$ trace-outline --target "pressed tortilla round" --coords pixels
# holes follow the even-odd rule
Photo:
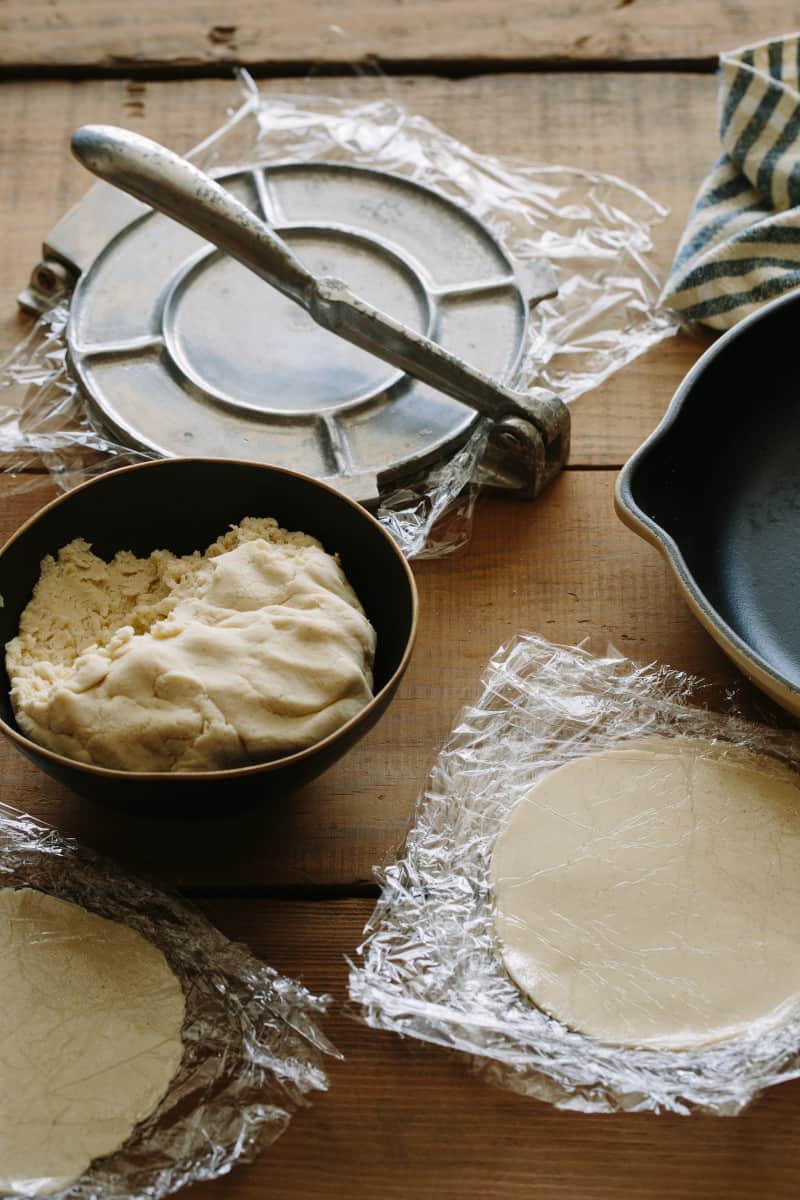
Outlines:
[[[689,1049],[726,1040],[760,1025],[772,1025],[797,1007],[800,997],[800,793],[794,773],[769,760],[735,751],[725,757],[701,740],[650,738],[573,760],[542,779],[513,810],[496,843],[491,867],[495,898],[495,928],[504,965],[517,985],[543,1010],[575,1030],[609,1043],[666,1049]]]
[[[23,1195],[43,1195],[66,1187],[84,1173],[92,1159],[114,1152],[126,1141],[136,1124],[157,1107],[180,1063],[183,1050],[181,1034],[185,1005],[182,989],[161,952],[132,928],[90,913],[77,905],[32,889],[0,889],[0,1005],[4,1029],[0,1059],[0,1191]]]

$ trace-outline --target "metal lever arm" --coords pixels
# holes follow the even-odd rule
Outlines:
[[[531,420],[548,436],[554,435],[558,426],[557,407],[562,403],[540,388],[529,395],[509,389],[486,376],[427,337],[412,330],[373,308],[352,293],[342,281],[330,278],[318,279],[311,297],[309,311],[317,323],[362,348],[372,352],[416,378],[437,388],[498,422],[513,416]]]

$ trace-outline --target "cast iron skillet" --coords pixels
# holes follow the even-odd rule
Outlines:
[[[665,554],[692,609],[712,636],[754,682],[787,709],[800,716],[800,372],[797,365],[800,342],[800,292],[777,299],[733,328],[706,351],[680,385],[661,424],[624,467],[617,482],[616,509],[622,520]]]

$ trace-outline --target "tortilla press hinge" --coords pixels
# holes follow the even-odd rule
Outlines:
[[[71,294],[80,276],[112,239],[120,233],[132,220],[148,211],[146,206],[104,183],[97,183],[61,218],[50,232],[43,246],[42,259],[33,269],[28,286],[17,297],[19,308],[35,316],[40,315]]]
[[[500,494],[512,492],[522,498],[534,498],[558,473],[568,460],[570,441],[570,410],[556,397],[542,388],[534,388],[524,393],[524,399],[532,410],[527,416],[509,416],[498,421],[493,427],[481,465],[482,486]],[[550,262],[544,258],[516,264],[529,309],[557,295],[558,289],[555,273]]]
[[[72,267],[53,257],[45,257],[34,267],[28,286],[16,297],[21,310],[36,316],[41,315],[71,293],[77,280],[78,272]]]
[[[485,487],[500,494],[512,492],[523,499],[534,499],[555,477],[568,460],[570,437],[570,424],[569,411],[561,401],[543,391],[542,402],[554,403],[553,420],[548,422],[549,429],[546,433],[531,419],[509,417],[496,424],[492,429],[481,466],[481,480]]]

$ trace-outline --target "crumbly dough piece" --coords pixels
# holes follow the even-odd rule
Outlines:
[[[126,1141],[136,1125],[157,1107],[180,1064],[183,1052],[181,1033],[185,1009],[184,992],[161,952],[133,929],[90,913],[77,905],[32,889],[0,889],[0,1011],[4,1015],[0,1056],[0,1192],[15,1195],[44,1195],[67,1187],[83,1174],[93,1159],[112,1153]]]
[[[41,577],[21,618],[18,636],[6,645],[6,661],[15,715],[20,729],[35,742],[79,761],[130,771],[199,771],[240,766],[302,749],[327,736],[361,710],[371,699],[375,633],[338,562],[310,535],[286,532],[271,518],[247,518],[203,552],[181,557],[160,549],[143,560],[123,550],[108,564],[94,554],[87,542],[79,538],[42,563]]]
[[[538,1006],[570,1027],[605,1042],[663,1049],[689,1049],[729,1039],[755,1027],[774,1025],[800,1004],[800,792],[796,775],[773,761],[734,751],[725,755],[702,740],[650,738],[625,743],[625,747],[576,759],[549,774],[515,807],[497,840],[492,861],[496,932],[505,966],[516,983]]]

